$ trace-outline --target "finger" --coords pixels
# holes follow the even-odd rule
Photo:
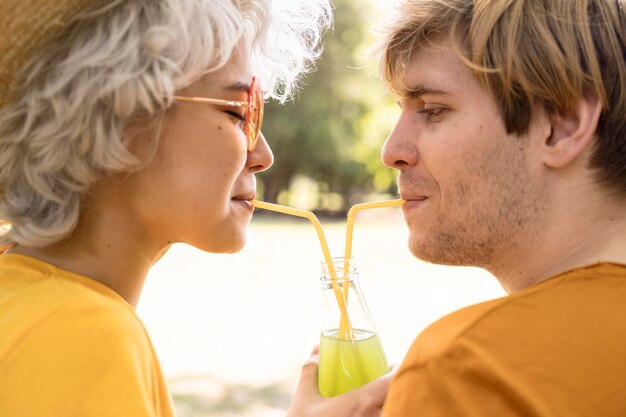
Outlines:
[[[319,363],[319,345],[316,345],[311,352],[309,357],[305,363],[304,362],[303,368],[310,364],[313,364],[318,365]]]

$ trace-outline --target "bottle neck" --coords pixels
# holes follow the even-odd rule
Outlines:
[[[321,262],[322,277],[321,279],[323,283],[326,280],[330,281],[334,279],[341,280],[351,280],[358,277],[357,267],[353,257],[346,260],[342,257],[332,258],[332,265],[330,265],[325,262]]]

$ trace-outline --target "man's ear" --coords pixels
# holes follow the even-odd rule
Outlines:
[[[550,117],[551,131],[549,136],[543,144],[543,162],[548,166],[552,168],[561,168],[569,164],[580,155],[593,138],[595,134],[602,109],[602,104],[597,98],[589,96],[579,99],[572,111],[565,114],[556,114]]]

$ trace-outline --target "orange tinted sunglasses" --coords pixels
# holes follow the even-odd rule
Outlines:
[[[253,152],[256,147],[262,124],[264,107],[263,93],[257,78],[253,77],[251,83],[247,101],[237,101],[199,97],[174,96],[175,100],[187,102],[228,106],[236,107],[246,109],[243,116],[245,127],[245,131],[247,142],[247,150]]]

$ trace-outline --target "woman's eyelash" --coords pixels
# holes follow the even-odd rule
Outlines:
[[[245,121],[245,115],[243,115],[234,111],[228,111],[228,110],[225,112],[240,120],[241,121]]]

